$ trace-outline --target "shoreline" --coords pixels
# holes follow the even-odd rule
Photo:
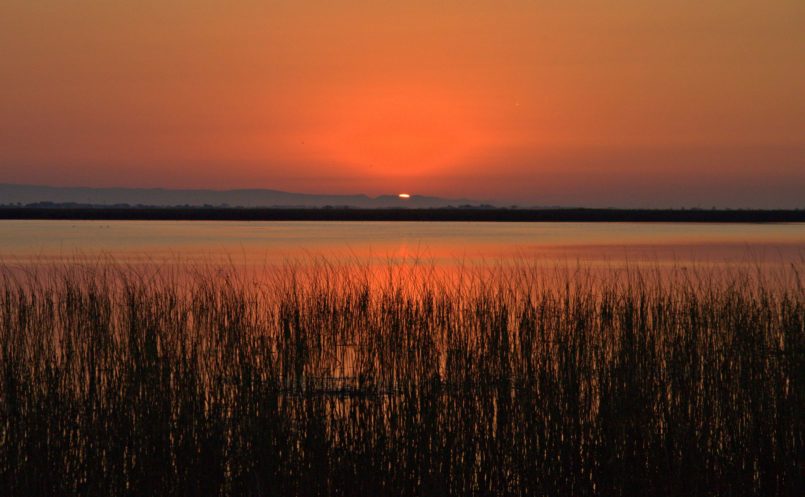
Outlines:
[[[685,223],[805,223],[805,210],[713,210],[629,209],[591,209],[581,208],[559,209],[470,209],[458,208],[412,209],[304,208],[247,208],[129,207],[0,207],[0,220],[111,220],[167,221],[418,221],[491,222],[612,222]]]

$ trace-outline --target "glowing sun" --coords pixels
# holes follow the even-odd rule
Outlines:
[[[489,137],[478,128],[479,119],[471,111],[466,99],[453,93],[420,88],[379,87],[372,91],[365,90],[340,96],[337,105],[330,109],[331,116],[318,141],[320,153],[329,161],[351,167],[363,174],[385,176],[389,175],[400,176],[436,173],[469,157]]]

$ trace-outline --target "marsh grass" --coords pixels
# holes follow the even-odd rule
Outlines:
[[[673,269],[590,272],[581,268],[485,267],[447,276],[426,268],[391,268],[380,277],[368,268],[343,268],[321,260],[256,274],[216,266],[169,272],[128,268],[111,263],[73,264],[37,269],[4,268],[0,285],[0,487],[5,495],[166,495],[234,495],[797,495],[803,487],[804,300],[798,265],[783,269],[775,280],[753,270]]]

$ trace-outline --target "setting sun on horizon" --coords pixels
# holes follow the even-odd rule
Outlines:
[[[509,1],[453,2],[201,2],[186,0],[127,2],[6,0],[0,7],[0,44],[6,55],[0,71],[0,182],[72,186],[196,188],[266,188],[297,192],[389,194],[400,183],[423,194],[544,205],[677,207],[681,206],[798,207],[805,182],[805,101],[802,97],[805,12],[800,1],[641,2],[622,0],[606,3]]]

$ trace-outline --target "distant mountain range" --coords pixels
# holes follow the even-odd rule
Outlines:
[[[265,189],[210,190],[204,189],[119,188],[58,187],[30,185],[0,184],[0,205],[25,205],[49,203],[100,206],[142,206],[165,207],[182,206],[203,207],[323,207],[386,208],[396,207],[431,208],[474,205],[479,206],[480,202],[467,199],[448,199],[436,197],[413,195],[405,199],[395,195],[384,195],[372,197],[363,194],[349,195],[328,195],[296,193]]]

